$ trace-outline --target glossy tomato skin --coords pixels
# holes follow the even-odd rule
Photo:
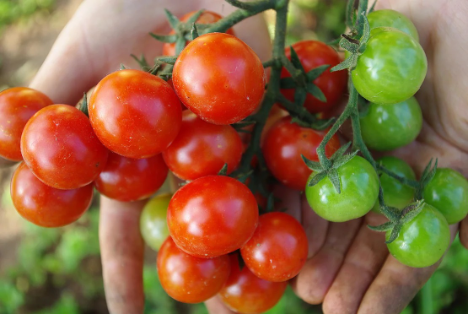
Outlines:
[[[358,58],[356,67],[351,73],[353,82],[356,89],[362,96],[371,102],[381,104],[395,104],[403,101],[413,96],[419,89],[426,75],[427,69],[427,60],[423,49],[419,43],[407,34],[392,28],[379,27],[372,30],[364,52]]]
[[[377,10],[370,13],[367,16],[370,28],[371,29],[379,27],[389,27],[397,29],[407,34],[419,42],[419,37],[418,32],[416,28],[409,18],[402,14],[394,10],[388,9],[383,10]]]
[[[318,161],[316,150],[326,133],[325,131],[318,131],[308,128],[302,127],[295,123],[291,123],[291,117],[284,117],[275,124],[271,128],[267,133],[262,147],[262,151],[268,168],[271,172],[280,182],[289,187],[300,191],[304,190],[308,178],[312,172],[306,165],[300,156],[302,155],[311,160]],[[339,149],[340,143],[338,136],[334,135],[325,147],[326,156],[331,157],[335,151]]]
[[[167,82],[158,77],[139,70],[121,70],[110,74],[99,82],[89,102],[89,117],[94,130],[101,142],[110,150],[120,155],[130,158],[147,158],[158,154],[168,147],[175,138],[180,128],[182,116],[181,104],[174,92]]]
[[[185,111],[183,115],[182,128],[173,143],[163,153],[164,159],[170,170],[178,177],[184,180],[193,180],[203,176],[217,174],[226,163],[228,165],[227,174],[231,173],[238,165],[241,159],[243,151],[243,145],[240,137],[234,128],[229,125],[215,125],[204,121],[189,111]]]
[[[462,220],[468,214],[468,182],[465,177],[455,170],[448,168],[438,168],[433,178],[424,189],[423,197],[426,202],[434,207],[443,214],[449,224],[453,224]]]
[[[67,105],[52,105],[44,108],[39,111],[29,120],[24,129],[21,140],[21,151],[26,164],[39,179],[49,186],[61,189],[75,189],[89,184],[95,180],[106,164],[108,156],[108,151],[97,138],[86,115],[77,109]]]
[[[379,187],[379,179],[372,165],[366,160],[360,156],[356,156],[337,169],[338,174],[341,184],[341,192],[339,195],[328,176],[327,176],[313,186],[306,186],[305,193],[310,206],[318,215],[327,220],[334,222],[342,222],[361,217],[368,213],[374,205],[378,195]],[[312,173],[308,182],[317,174]]]
[[[432,206],[426,203],[423,209],[417,216],[407,223],[403,225],[396,240],[387,245],[390,252],[396,259],[407,266],[420,268],[430,266],[436,263],[443,255],[450,245],[450,230],[447,222],[443,215]],[[387,240],[391,232],[387,231]]]
[[[145,243],[150,247],[156,251],[158,251],[163,243],[169,235],[169,231],[167,225],[167,211],[172,194],[167,193],[156,196],[147,202],[143,209],[140,218],[140,230]]]
[[[210,11],[203,11],[203,12],[196,21],[197,24],[211,24],[216,22],[222,18],[222,16],[214,12]],[[163,56],[174,56],[176,52],[175,49],[175,43],[163,43]],[[181,22],[185,22],[194,14],[198,11],[193,11],[184,15],[180,20]],[[226,31],[226,33],[231,35],[235,35],[233,29],[231,28]],[[174,30],[171,30],[170,34],[175,34]]]
[[[360,119],[362,136],[367,146],[372,149],[379,151],[389,151],[406,145],[412,142],[417,137],[421,130],[422,126],[422,111],[416,99],[412,97],[400,103],[389,105],[382,105],[371,103],[366,115]]]
[[[127,158],[111,152],[108,159],[106,166],[96,179],[95,184],[97,190],[104,195],[110,198],[125,202],[134,201],[147,198],[156,192],[162,185],[167,177],[168,169],[163,159],[161,154],[149,158],[139,159]]]
[[[21,140],[21,136],[24,128],[29,119],[39,110],[53,103],[46,95],[36,90],[24,87],[13,87],[0,92],[0,130],[0,156],[9,160],[16,161],[21,161],[22,159],[20,144]]]
[[[384,173],[382,173],[380,177],[380,181],[384,194],[384,200],[386,205],[400,209],[402,209],[413,201],[415,190],[413,188],[403,184],[397,180]],[[375,161],[398,175],[408,179],[414,180],[416,179],[415,174],[411,167],[404,161],[396,157],[390,156],[385,156]],[[378,198],[372,210],[377,213],[380,213],[380,204]]]
[[[296,276],[302,268],[307,258],[308,250],[308,242],[306,234],[301,224],[294,218],[286,213],[278,212],[272,212],[260,216],[257,228],[253,236],[241,249],[241,253],[247,267],[258,277],[267,281],[278,282],[286,281]]]
[[[167,221],[171,236],[179,248],[194,256],[210,258],[226,254],[236,250],[243,246],[253,234],[258,222],[258,208],[256,200],[251,191],[242,183],[232,178],[224,176],[206,176],[188,183],[176,192],[170,202],[167,217]]]
[[[19,214],[27,220],[41,227],[59,227],[67,225],[79,219],[84,212],[88,209],[91,203],[93,195],[93,188],[92,184],[87,185],[76,189],[68,190],[60,190],[49,186],[38,180],[23,161],[17,168],[12,178],[11,185],[11,195],[13,203]]]
[[[168,237],[159,250],[157,260],[157,269],[160,282],[165,291],[173,298],[178,301],[188,303],[199,303],[205,301],[218,293],[221,289],[228,278],[230,273],[230,260],[228,255],[225,255],[210,259],[194,257],[184,252],[178,248],[172,239]]]
[[[278,303],[284,293],[287,286],[287,282],[272,282],[261,279],[256,276],[250,271],[248,267],[244,267],[240,270],[237,254],[230,254],[231,264],[231,273],[226,283],[219,293],[220,298],[227,307],[236,312],[240,313],[251,314],[262,313],[268,310]]]
[[[254,112],[260,105],[264,92],[264,69],[260,60],[253,50],[243,42],[234,36],[222,33],[209,33],[201,36],[189,43],[179,56],[174,66],[172,78],[175,90],[181,101],[193,112],[205,121],[215,124],[230,124],[240,121]]]
[[[304,105],[307,110],[312,113],[317,113],[327,111],[337,104],[343,95],[347,84],[347,71],[339,71],[331,73],[329,69],[340,63],[341,60],[337,52],[331,47],[319,41],[310,40],[306,40],[295,43],[292,46],[299,58],[306,72],[308,72],[315,68],[327,64],[331,66],[313,82],[323,92],[326,98],[326,102],[322,102],[310,94],[307,95]],[[291,101],[294,101],[294,95],[295,89],[281,89],[282,94]],[[291,74],[283,67],[280,78],[291,77]],[[286,58],[290,59],[290,46],[285,49]]]

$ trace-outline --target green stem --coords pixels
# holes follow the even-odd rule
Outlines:
[[[364,17],[362,13],[367,13],[368,1],[369,0],[360,0],[359,3],[357,18],[357,32],[359,37],[361,37],[363,35],[364,25]]]
[[[399,175],[392,171],[386,168],[382,165],[381,164],[377,164],[376,166],[378,170],[380,170],[389,176],[393,178],[406,185],[416,189],[419,187],[419,182],[415,180],[408,179],[404,177]]]

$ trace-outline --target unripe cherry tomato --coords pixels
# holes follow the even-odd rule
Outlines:
[[[21,161],[22,159],[20,144],[21,140],[21,136],[24,128],[29,119],[39,110],[53,103],[46,95],[36,90],[24,87],[10,88],[0,92],[0,156],[13,161]]]
[[[389,27],[397,29],[411,36],[417,41],[419,41],[419,36],[416,28],[410,19],[401,13],[390,9],[386,9],[384,10],[377,10],[370,13],[367,16],[370,28],[373,29],[379,27]]]
[[[91,203],[93,195],[93,188],[92,184],[87,185],[76,189],[68,190],[62,190],[51,187],[43,183],[38,179],[34,175],[23,161],[16,170],[12,178],[11,185],[11,195],[13,203],[19,214],[27,220],[39,226],[46,227],[59,227],[67,225],[79,219],[84,212],[88,209]]]
[[[168,237],[159,250],[157,260],[157,268],[160,282],[165,291],[173,298],[178,301],[188,303],[199,303],[205,301],[218,293],[228,278],[230,273],[230,261],[229,256],[225,255],[210,259],[194,257],[184,252],[178,248],[172,239]]]
[[[193,180],[203,176],[217,174],[226,163],[227,165],[227,174],[231,173],[238,165],[242,157],[243,147],[240,137],[234,128],[229,125],[215,125],[204,121],[191,112],[187,111],[183,114],[182,128],[173,143],[163,153],[163,157],[170,170],[177,176],[184,180]]]
[[[163,243],[169,235],[169,231],[167,225],[167,211],[172,194],[167,193],[156,196],[147,202],[143,209],[140,218],[140,228],[141,234],[146,244],[156,251],[158,251]]]
[[[97,190],[104,195],[110,198],[125,202],[134,201],[146,198],[150,196],[158,190],[162,185],[167,177],[168,169],[160,153],[152,157],[141,159],[134,159],[121,156],[111,152],[108,159],[106,166],[96,179],[95,184]]]
[[[21,151],[25,162],[34,174],[47,185],[60,189],[75,189],[89,184],[95,180],[106,164],[108,156],[108,151],[97,138],[86,115],[74,107],[66,105],[52,105],[44,108],[39,111],[29,120],[24,129],[21,140]]]
[[[120,155],[130,158],[147,158],[158,154],[168,147],[175,138],[180,129],[182,113],[180,102],[175,93],[168,83],[158,77],[139,70],[121,70],[110,74],[100,81],[96,87],[89,102],[89,117],[94,130],[102,143],[110,150]]]
[[[253,50],[242,41],[234,36],[222,33],[210,33],[201,36],[189,43],[179,56],[174,66],[172,78],[175,90],[180,99],[188,108],[202,119],[212,124],[230,124],[240,121],[254,112],[260,104],[264,93],[264,69],[260,60]]]
[[[170,202],[167,217],[167,221],[171,236],[176,244],[184,251],[194,256],[209,258],[227,254],[240,248],[252,237],[258,222],[258,208],[256,200],[251,191],[243,184],[237,180],[226,176],[205,176],[188,183],[176,192]]]
[[[276,282],[286,281],[296,276],[302,268],[307,258],[308,250],[308,243],[307,236],[301,224],[294,218],[286,213],[278,212],[272,212],[260,216],[258,225],[253,236],[241,249],[241,253],[247,267],[258,277],[265,280]]]

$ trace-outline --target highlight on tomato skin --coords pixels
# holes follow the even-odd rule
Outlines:
[[[59,227],[67,225],[79,219],[82,215],[89,207],[91,203],[93,195],[93,185],[91,184],[76,189],[68,190],[61,190],[49,186],[38,180],[23,161],[16,170],[12,178],[11,185],[11,195],[14,206],[20,215],[27,220],[39,226],[46,227]]]
[[[238,258],[238,253],[229,254],[231,262],[231,273],[225,284],[219,293],[220,298],[227,307],[236,312],[247,314],[253,314],[262,313],[270,309],[278,303],[282,296],[288,284],[286,281],[282,282],[271,282],[257,277],[250,271],[248,267],[244,267],[240,269]]]
[[[0,157],[13,161],[19,161],[23,160],[20,146],[22,133],[25,126],[28,121],[36,112],[45,107],[53,104],[52,100],[47,96],[41,92],[27,87],[13,87],[0,92],[0,128],[3,132],[0,132]]]
[[[250,190],[244,184],[237,180],[226,176],[214,175],[199,178],[185,185],[176,192],[170,201],[167,216],[167,222],[171,236],[179,248],[191,255],[204,258],[210,258],[230,253],[242,247],[252,236],[258,223],[258,207],[256,199]]]
[[[168,237],[159,250],[157,258],[157,269],[160,282],[165,291],[173,298],[178,301],[188,303],[197,303],[204,302],[218,293],[221,289],[229,276],[231,269],[229,255],[224,255],[210,259],[200,258],[189,255],[177,247],[171,237]]]
[[[216,22],[223,17],[217,13],[210,11],[204,10],[196,21],[196,24],[211,24]],[[174,56],[176,51],[175,50],[175,43],[164,43],[162,52],[164,56]],[[194,14],[199,11],[193,11],[186,14],[180,18],[180,22],[185,22]],[[235,34],[232,28],[231,28],[226,31],[226,33],[235,36]],[[171,30],[169,34],[175,34],[174,30]],[[188,41],[185,43],[188,44]]]
[[[25,162],[31,170],[41,181],[50,186],[60,189],[75,189],[89,184],[95,180],[106,164],[108,156],[108,151],[97,138],[86,115],[74,107],[67,105],[51,105],[40,110],[29,120],[24,129],[21,140],[21,151]]]
[[[182,125],[180,132],[172,143],[163,153],[163,157],[170,170],[178,177],[184,180],[192,180],[209,175],[216,175],[227,163],[227,175],[236,169],[241,159],[243,151],[243,147],[241,139],[239,135],[233,127],[229,125],[215,125],[204,121],[188,110],[183,113]]]
[[[163,159],[161,153],[152,157],[141,159],[136,159],[124,157],[114,153],[110,152],[106,166],[94,182],[97,190],[104,195],[110,198],[125,202],[134,201],[144,199],[149,197],[153,194],[163,185],[168,173],[168,169]]]

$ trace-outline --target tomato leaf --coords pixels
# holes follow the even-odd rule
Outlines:
[[[223,175],[223,176],[227,175],[228,166],[227,163],[225,163],[218,173],[218,175]]]
[[[138,63],[140,67],[143,71],[147,71],[150,67],[144,55],[142,54],[139,59],[136,55],[133,54],[129,55]]]
[[[305,74],[306,73],[304,68],[297,54],[292,46],[290,46],[290,49],[291,61],[295,68],[299,70],[303,73]]]
[[[160,35],[152,33],[150,33],[150,36],[154,38],[159,41],[166,43],[172,43],[176,42],[177,38],[177,35],[173,34],[174,35]]]
[[[381,232],[385,232],[391,230],[394,226],[395,224],[392,222],[386,222],[386,223],[376,226],[374,226],[368,225],[368,228],[374,231]]]
[[[196,23],[196,22],[201,15],[204,11],[203,9],[196,12],[196,13],[192,15],[187,19],[186,24],[190,25]]]
[[[314,84],[310,82],[311,83],[306,84],[306,88],[307,92],[313,95],[314,97],[323,102],[325,102],[327,101],[325,96],[319,87],[318,87]]]
[[[168,56],[169,57],[164,56],[162,57],[158,57],[157,60],[161,62],[169,64],[174,65],[176,60],[176,57]]]
[[[193,22],[191,31],[192,39],[193,40],[194,40],[199,36],[195,22],[194,24]]]
[[[346,144],[342,146],[336,151],[335,152],[330,159],[331,162],[333,162],[337,160],[340,157],[347,151],[351,144],[351,142],[347,142]]]
[[[306,75],[309,81],[312,81],[316,79],[317,78],[330,67],[328,64],[324,64],[309,71]]]
[[[324,170],[323,172],[319,172],[309,181],[308,186],[312,187],[313,186],[320,182],[321,180],[327,176],[327,174]]]
[[[391,243],[397,238],[403,224],[397,223],[393,228],[391,232],[390,237],[384,242],[387,244]]]
[[[164,8],[166,16],[169,23],[173,29],[176,29],[179,23],[180,23],[179,19],[168,10]]]
[[[356,156],[359,151],[360,150],[357,150],[349,154],[346,154],[340,157],[335,161],[334,160],[333,167],[334,169],[338,169],[341,166],[345,164],[349,161]]]
[[[339,194],[341,194],[341,189],[339,176],[337,170],[338,169],[332,168],[328,170],[328,176],[330,180],[335,188],[336,192]]]
[[[355,25],[355,12],[354,8],[355,0],[348,0],[346,7],[346,26],[347,26],[351,29],[353,29]]]
[[[321,172],[324,170],[320,162],[312,161],[308,159],[303,155],[301,153],[301,157],[308,168],[314,171]]]

